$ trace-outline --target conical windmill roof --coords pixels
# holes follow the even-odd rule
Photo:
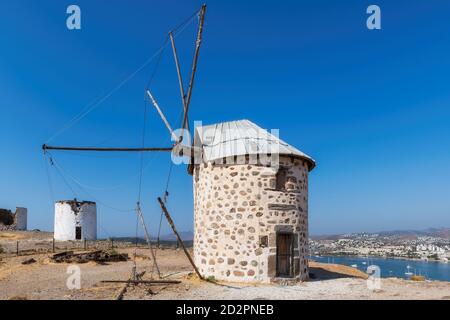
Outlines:
[[[194,138],[194,146],[202,149],[204,163],[224,158],[243,155],[272,154],[276,153],[283,155],[291,156],[307,160],[310,172],[315,167],[316,163],[311,157],[280,139],[252,122],[248,120],[239,120],[196,127]]]

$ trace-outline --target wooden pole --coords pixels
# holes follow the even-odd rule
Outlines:
[[[48,146],[44,144],[42,147],[43,151],[49,150],[72,151],[80,151],[103,152],[171,152],[173,148],[172,147],[164,148],[102,148],[80,147],[70,147],[52,146]]]
[[[200,16],[199,27],[197,37],[196,46],[192,68],[190,81],[186,101],[186,108],[182,125],[182,129],[187,127],[187,120],[191,97],[194,84],[195,77],[200,48],[201,47],[203,28],[206,11],[206,5],[203,5],[200,12]]]
[[[87,250],[87,241],[88,240],[84,239],[84,250]]]
[[[157,110],[159,114],[173,138],[175,142],[176,140],[177,142],[178,138],[175,134],[169,123],[167,119],[161,110],[158,104],[153,96],[149,90],[147,90],[147,94],[150,98],[154,106]]]
[[[151,242],[151,238],[147,229],[144,219],[143,215],[140,208],[140,204],[138,202],[137,208],[136,210],[139,217],[145,233],[146,239],[147,242],[149,247],[154,264],[157,270],[158,276],[160,279],[161,277],[161,275],[159,267],[157,263],[156,256],[153,250],[153,248]]]
[[[53,238],[52,241],[52,253],[55,253],[55,238]]]
[[[126,282],[122,287],[116,296],[115,295],[115,300],[122,300],[124,295],[126,292],[130,283],[128,282]],[[135,275],[134,276],[133,271],[128,281],[132,281]]]
[[[119,283],[138,284],[180,284],[181,282],[182,281],[172,280],[103,280],[102,283]]]
[[[203,279],[203,277],[200,273],[193,260],[185,246],[179,234],[176,229],[175,225],[165,205],[161,198],[158,197],[158,201],[165,215],[167,220],[178,240],[178,242],[181,246],[189,261],[193,267],[196,273],[199,277],[201,279]]]
[[[169,33],[169,34],[172,46],[173,53],[178,77],[179,84],[181,97],[183,106],[184,114],[187,110],[186,97],[184,90],[184,88],[181,71],[180,68],[179,60],[176,47],[174,38],[172,32]],[[183,137],[183,133],[180,137],[180,142]],[[183,131],[181,132],[184,132],[184,128],[182,129]]]
[[[19,256],[19,241],[17,241],[16,244],[16,255]]]

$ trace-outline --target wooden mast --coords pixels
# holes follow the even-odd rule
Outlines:
[[[186,97],[184,89],[184,86],[181,73],[180,65],[174,38],[174,37],[171,31],[169,35],[171,41],[174,58],[177,71],[178,78],[180,90],[184,113],[188,112],[187,111]],[[181,135],[180,140],[183,139]]]
[[[192,68],[190,81],[186,99],[186,110],[184,114],[184,117],[182,125],[182,129],[185,129],[187,126],[187,120],[190,103],[194,84],[199,54],[202,41],[203,28],[206,11],[206,4],[204,4],[200,10],[199,21],[199,25],[197,37],[196,46]]]

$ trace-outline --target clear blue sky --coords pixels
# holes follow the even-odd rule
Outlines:
[[[316,158],[319,166],[310,174],[310,231],[315,234],[450,226],[450,3],[446,1],[318,1],[209,1],[204,40],[192,105],[191,119],[210,123],[247,118],[265,128],[280,128],[281,138]],[[145,62],[162,44],[168,31],[201,6],[201,1],[10,1],[0,2],[0,146],[0,207],[28,206],[30,228],[53,230],[52,200],[74,197],[55,169],[50,169],[53,191],[51,195],[40,146],[90,102],[108,92]],[[133,235],[136,221],[133,213],[116,211],[110,208],[132,209],[136,203],[139,155],[64,153],[53,152],[58,164],[84,187],[80,188],[68,178],[79,198],[100,201],[98,209],[101,235]],[[145,88],[154,66],[152,62],[75,126],[53,139],[52,144],[94,146],[140,146]],[[146,168],[143,189],[143,208],[152,233],[156,231],[160,213],[155,199],[163,192],[169,166],[168,154],[152,154],[145,157]],[[151,88],[172,123],[176,122],[181,107],[174,64],[168,47],[163,56]],[[192,182],[184,167],[175,167],[171,182],[169,207],[180,230],[192,230]],[[147,146],[166,146],[170,139],[154,108],[148,108]],[[190,66],[196,24],[191,24],[177,39],[184,75]],[[77,3],[82,9],[82,31],[69,31],[65,25],[67,5]],[[369,31],[366,27],[366,7],[377,3],[382,9],[382,31]],[[165,223],[163,233],[170,232]]]

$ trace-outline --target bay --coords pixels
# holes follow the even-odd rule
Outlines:
[[[311,260],[323,263],[331,263],[340,264],[348,266],[353,266],[366,273],[368,265],[377,265],[380,269],[382,278],[390,277],[394,277],[406,279],[409,277],[408,272],[417,275],[423,276],[428,280],[450,281],[450,263],[439,262],[418,260],[399,259],[393,258],[369,257],[343,256],[311,256],[310,259]]]

